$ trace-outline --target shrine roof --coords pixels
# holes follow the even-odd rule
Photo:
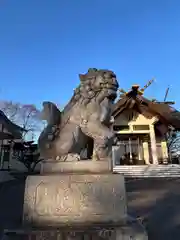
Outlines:
[[[114,118],[115,118],[119,115],[125,110],[129,109],[133,109],[143,115],[147,118],[152,118],[153,116],[157,116],[162,123],[166,125],[173,126],[175,129],[180,130],[180,112],[175,109],[167,102],[158,102],[153,100],[149,100],[149,99],[144,97],[141,91],[138,91],[138,86],[132,86],[132,89],[128,92],[123,94],[117,102],[116,102],[114,106],[113,113]]]
[[[4,112],[0,110],[0,123],[1,123],[6,126],[6,128],[12,133],[12,137],[13,135],[18,136],[20,137],[21,133],[27,130],[17,125],[8,119],[8,118],[4,113]],[[8,135],[7,139],[11,138],[10,137],[10,135]]]

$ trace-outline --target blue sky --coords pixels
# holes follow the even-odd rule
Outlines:
[[[156,82],[144,92],[146,96],[163,100],[166,88],[170,85],[170,89],[168,100],[176,100],[176,108],[180,108],[180,34],[180,0],[123,0],[0,0],[0,98],[27,103],[34,103],[39,107],[44,100],[49,100],[58,103],[60,106],[65,104],[71,96],[73,88],[79,83],[78,74],[86,72],[89,67],[106,68],[113,70],[117,75],[121,87],[127,89],[134,83],[144,86],[149,78],[156,77]]]

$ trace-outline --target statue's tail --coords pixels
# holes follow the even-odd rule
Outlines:
[[[60,111],[54,103],[46,101],[47,102],[43,102],[43,109],[41,115],[42,120],[46,120],[48,125],[59,125],[61,122],[61,113]]]
[[[40,135],[38,141],[38,145],[40,154],[40,158],[45,159],[49,157],[49,153],[51,156],[52,154],[49,148],[52,146],[54,140],[55,140],[59,133],[59,127],[61,123],[61,113],[60,111],[54,103],[50,102],[43,102],[43,109],[41,115],[41,119],[47,121],[47,125]]]

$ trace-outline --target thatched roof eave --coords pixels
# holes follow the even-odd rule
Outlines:
[[[132,98],[127,96],[125,96],[118,100],[115,105],[113,111],[113,116],[115,117],[122,113],[125,109],[129,109],[134,107],[135,105],[137,111],[137,108],[139,112],[145,116],[149,114],[152,116],[157,116],[164,124],[172,126],[177,130],[180,130],[180,112],[174,109],[170,106],[167,104],[163,103],[159,103],[153,102],[144,97],[140,95],[139,94],[136,98]]]

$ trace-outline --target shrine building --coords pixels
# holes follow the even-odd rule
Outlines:
[[[123,90],[120,91],[124,93],[120,95],[120,98],[115,105],[113,113],[114,121],[113,128],[115,132],[118,139],[116,146],[113,146],[114,157],[115,165],[131,165],[154,164],[159,164],[168,163],[169,157],[166,137],[170,126],[171,127],[179,131],[180,127],[180,113],[170,106],[174,103],[172,102],[158,102],[155,100],[149,100],[143,96],[144,91],[151,83],[150,81],[144,88],[140,90],[138,85],[133,85],[130,91],[126,92]]]

